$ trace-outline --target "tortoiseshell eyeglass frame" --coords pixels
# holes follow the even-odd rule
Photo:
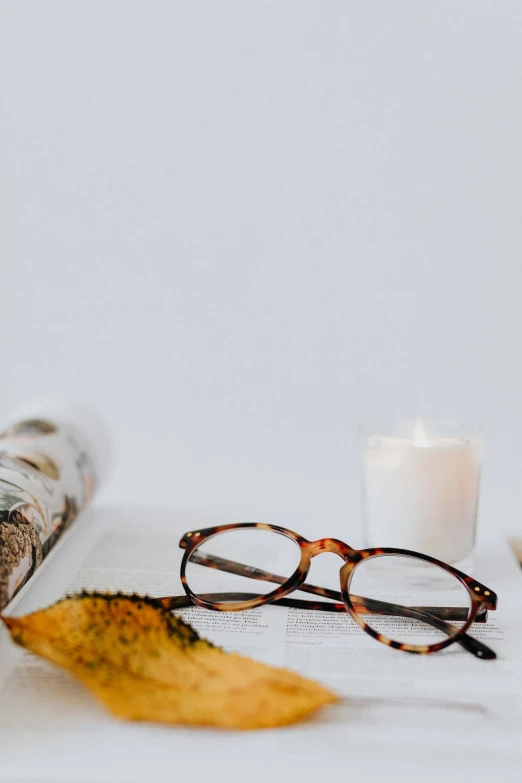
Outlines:
[[[362,630],[378,641],[395,649],[418,654],[434,653],[456,643],[475,656],[482,659],[495,659],[496,655],[494,651],[467,633],[473,622],[487,622],[487,609],[496,610],[497,596],[493,591],[474,579],[440,560],[418,552],[397,548],[371,548],[357,551],[339,539],[327,538],[311,541],[288,529],[263,523],[235,523],[186,532],[178,544],[184,551],[179,575],[187,597],[165,597],[158,600],[169,609],[178,609],[194,604],[213,611],[242,611],[268,604],[274,604],[306,609],[347,612]],[[439,567],[454,576],[468,591],[471,601],[471,608],[448,607],[406,606],[354,595],[349,590],[356,566],[371,558],[385,555],[412,557]],[[210,539],[222,533],[241,529],[259,529],[289,538],[299,546],[301,551],[300,561],[294,573],[288,578],[200,551],[200,547]],[[266,594],[246,593],[225,593],[195,594],[187,583],[186,566],[189,561],[211,568],[279,585],[276,589]],[[376,631],[364,621],[362,614],[380,614],[406,617],[426,623],[447,634],[448,638],[432,645],[415,645],[397,642]],[[312,585],[306,582],[312,558],[324,552],[335,553],[345,561],[340,571],[340,592]],[[286,598],[289,594],[298,590],[342,603],[331,603]],[[464,621],[460,628],[450,624],[449,620]]]

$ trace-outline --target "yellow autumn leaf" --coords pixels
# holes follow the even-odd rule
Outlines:
[[[46,609],[19,618],[2,617],[14,641],[34,653],[68,670],[93,692],[114,715],[130,720],[217,726],[225,728],[250,729],[283,726],[304,718],[319,708],[336,700],[335,695],[322,686],[288,670],[275,668],[235,654],[229,654],[200,637],[191,626],[169,612],[153,599],[121,594],[83,593],[64,599]]]

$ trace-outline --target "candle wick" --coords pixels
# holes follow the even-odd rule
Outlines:
[[[413,438],[415,445],[420,446],[425,446],[429,445],[429,441],[425,427],[422,419],[419,415],[416,420],[413,432]]]

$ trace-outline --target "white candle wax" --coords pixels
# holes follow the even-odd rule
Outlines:
[[[482,450],[481,439],[472,437],[450,438],[428,437],[419,421],[410,438],[375,436],[368,438],[363,457],[366,523],[372,546],[387,546],[410,549],[431,555],[449,563],[462,563],[471,557],[474,545]]]

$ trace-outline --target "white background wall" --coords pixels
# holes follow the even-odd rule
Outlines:
[[[487,437],[482,523],[495,526],[506,515],[522,531],[521,202],[522,3],[517,1],[357,2],[341,1],[195,2],[19,2],[3,2],[0,22],[1,100],[0,148],[2,188],[0,408],[5,412],[36,395],[56,393],[91,401],[109,421],[116,446],[116,470],[101,500],[230,511],[231,517],[276,521],[291,511],[315,516],[325,533],[360,524],[355,426],[366,417],[426,414],[461,415],[485,424]]]

